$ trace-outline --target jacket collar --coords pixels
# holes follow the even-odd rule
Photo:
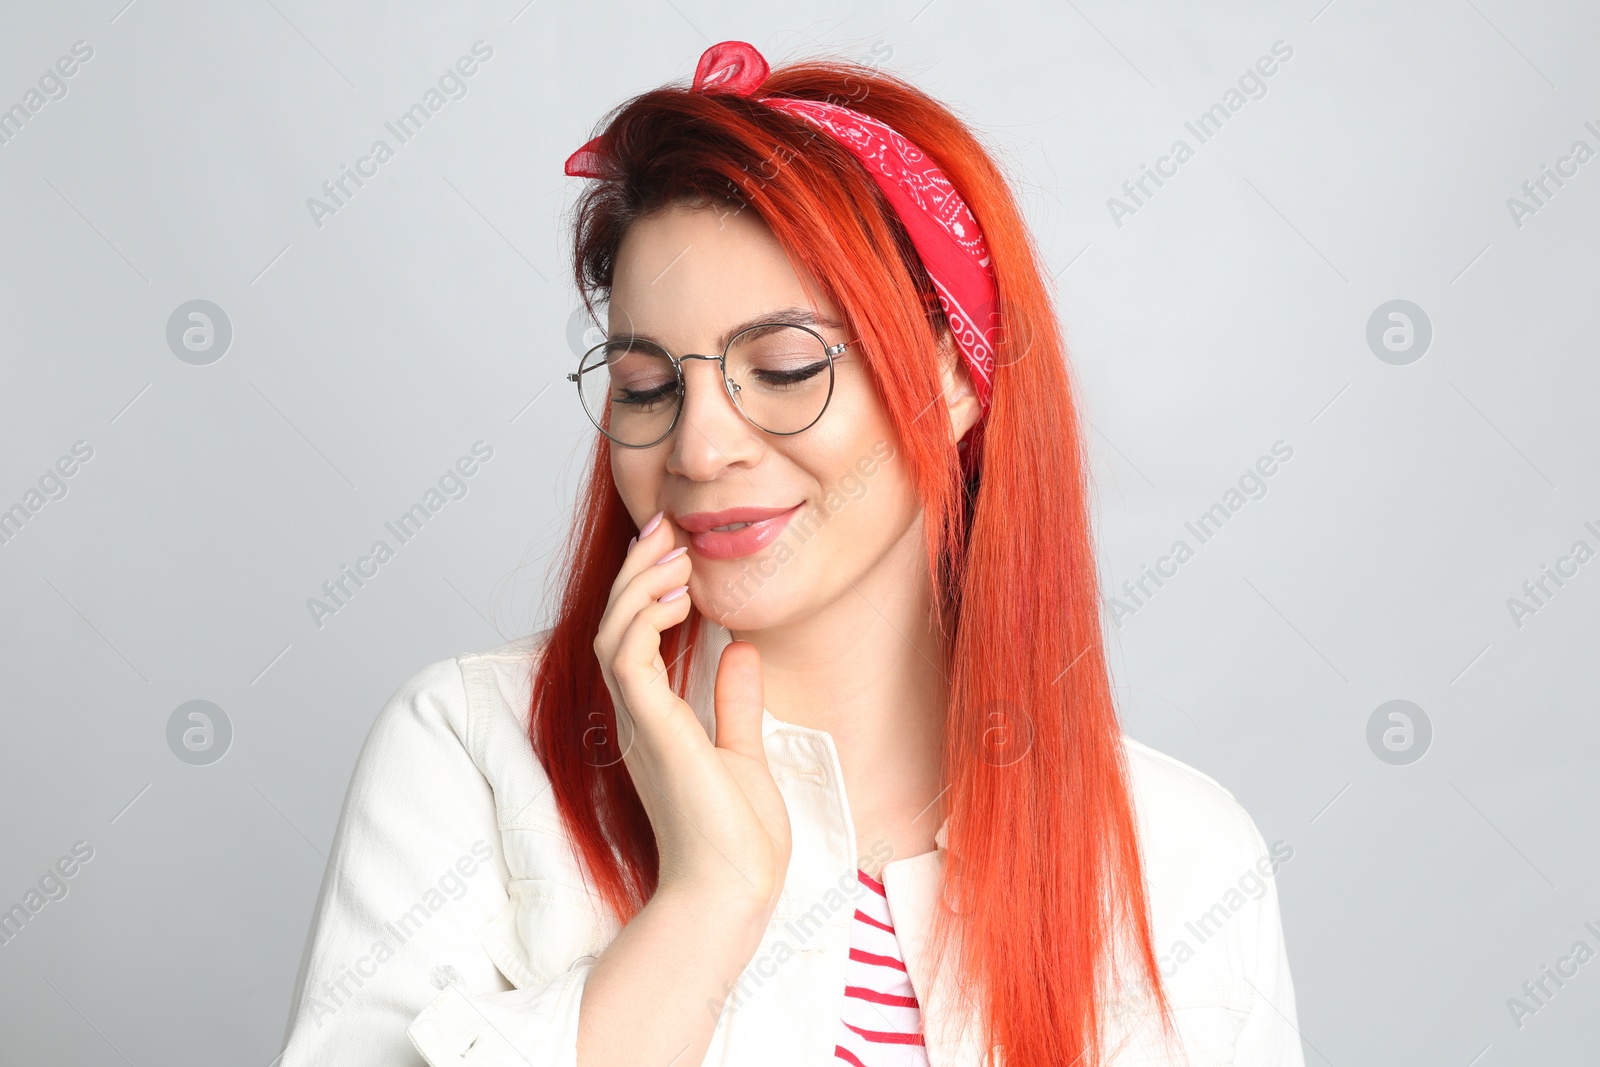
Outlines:
[[[823,731],[817,731],[779,719],[764,707],[762,733],[764,741],[773,734],[786,731],[793,732],[801,731],[812,734],[819,734]],[[948,846],[948,829],[950,818],[946,816],[935,835],[935,845],[938,850],[946,850]],[[769,764],[774,755],[780,755],[781,751],[775,753],[769,748]],[[714,726],[708,728],[708,736],[714,737]]]
[[[949,817],[935,834],[935,851],[889,861],[880,873],[890,904],[908,976],[922,1006],[926,1049],[931,1067],[964,1067],[982,1062],[980,1031],[974,1008],[956,975],[959,967],[952,957],[935,975],[928,945],[947,853]],[[854,867],[854,829],[831,734],[783,720],[762,708],[762,736],[769,766],[782,789],[794,778],[832,784],[822,810],[811,806],[812,817],[823,822],[808,829],[830,843],[824,867]],[[732,635],[722,626],[704,618],[698,653],[690,667],[687,699],[709,736],[715,738],[714,688],[716,664]],[[814,900],[841,871],[808,868],[791,862],[784,893],[800,900]]]
[[[715,738],[714,688],[716,665],[723,651],[732,640],[732,634],[719,623],[703,616],[696,657],[690,668],[687,699],[710,738]],[[764,707],[762,715],[762,734],[764,743],[775,734],[785,733],[809,736],[819,740],[825,736],[831,749],[831,737],[823,732],[779,719]],[[811,769],[796,766],[789,747],[766,744],[769,764],[776,774],[781,768],[791,773],[806,773]],[[950,820],[947,816],[934,837],[936,849],[942,851],[948,849],[948,828]]]
[[[935,974],[929,944],[946,855],[948,816],[935,836],[935,851],[887,862],[878,876],[885,888],[907,974],[922,1008],[925,1047],[931,1067],[968,1067],[982,1062],[981,1027],[974,1005],[965,999],[968,994],[956,977],[959,964],[950,957]],[[763,708],[763,740],[770,766],[778,780],[803,773],[793,753],[824,754],[837,774],[837,759],[831,734],[781,720]],[[848,813],[848,800],[841,782],[836,786],[842,835],[858,848]],[[810,896],[809,873],[791,866],[788,880],[801,894]]]

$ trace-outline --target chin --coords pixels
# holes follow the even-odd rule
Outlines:
[[[782,622],[793,613],[793,598],[789,591],[774,581],[760,584],[753,573],[741,574],[737,567],[727,569],[726,576],[718,575],[703,592],[691,582],[691,596],[701,614],[730,630],[750,631],[764,629]]]

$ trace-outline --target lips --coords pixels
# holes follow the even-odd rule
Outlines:
[[[759,507],[751,506],[726,509],[720,511],[691,513],[677,517],[674,521],[690,535],[690,548],[706,559],[726,559],[743,557],[759,551],[774,541],[802,506],[798,504],[785,508]],[[737,525],[744,524],[733,530],[716,530],[720,526]]]
[[[742,522],[755,523],[791,511],[793,506],[768,507],[752,506],[742,506],[715,511],[699,512],[683,514],[674,518],[675,524],[690,533],[705,533],[716,527]]]

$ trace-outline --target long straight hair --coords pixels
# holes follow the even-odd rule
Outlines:
[[[1098,1067],[1105,1053],[1101,1011],[1128,987],[1122,970],[1132,962],[1135,997],[1156,1008],[1169,1039],[1172,1016],[1156,962],[1126,761],[1103,650],[1099,591],[1090,527],[1086,454],[1061,335],[1030,234],[1003,176],[965,123],[914,85],[873,68],[824,58],[775,67],[757,93],[839,103],[885,122],[929,154],[965,199],[986,236],[998,284],[1003,329],[979,468],[965,479],[947,418],[917,418],[940,396],[939,343],[944,325],[931,282],[900,222],[872,178],[848,150],[803,121],[750,99],[671,86],[642,93],[614,109],[602,124],[610,170],[587,184],[573,209],[575,279],[588,311],[609,294],[619,245],[631,224],[679,202],[754,212],[843,312],[867,362],[923,507],[928,572],[951,685],[942,768],[950,818],[939,908],[930,933],[936,967],[953,950],[966,991],[1007,1067]],[[621,757],[615,713],[592,644],[634,528],[610,474],[610,440],[597,433],[588,477],[561,563],[565,588],[534,673],[530,737],[591,888],[624,924],[646,904],[658,882],[658,855],[653,831]],[[684,693],[702,615],[693,606],[686,622],[662,635],[662,655],[676,692]]]

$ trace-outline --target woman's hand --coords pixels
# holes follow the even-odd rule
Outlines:
[[[763,688],[759,653],[749,642],[733,641],[721,655],[715,686],[716,745],[712,744],[692,708],[671,689],[660,650],[660,633],[686,619],[690,603],[686,587],[692,568],[686,547],[664,562],[673,549],[677,528],[662,514],[632,546],[614,583],[593,645],[617,713],[625,763],[656,835],[661,870],[657,892],[711,895],[771,912],[783,886],[792,846],[788,813],[769,768],[762,740]]]

